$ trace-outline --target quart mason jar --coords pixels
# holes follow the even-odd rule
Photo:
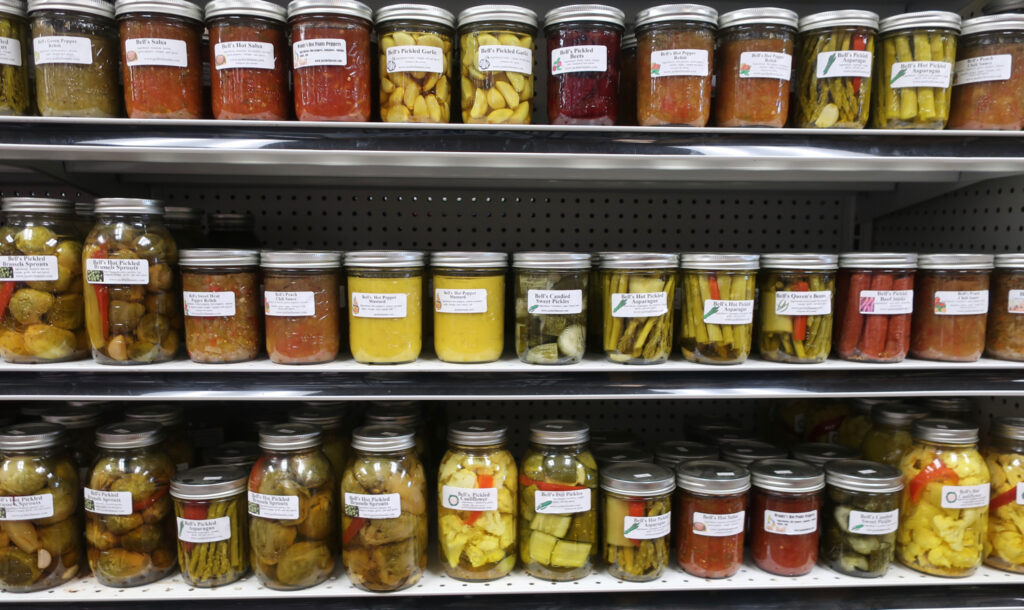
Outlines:
[[[557,252],[518,252],[513,255],[514,281],[514,335],[516,352],[521,361],[533,364],[571,364],[583,360],[587,341],[591,255],[583,253]]]
[[[176,518],[178,560],[183,578],[188,584],[198,587],[213,587],[232,583],[243,577],[249,570],[249,547],[246,491],[248,472],[240,468],[227,466],[204,466],[175,474],[171,482],[170,493],[173,499]]]
[[[319,427],[322,434],[322,442],[321,451],[328,457],[337,479],[344,471],[350,457],[348,435],[344,429],[345,417],[344,407],[335,406],[305,405],[289,412],[288,417],[289,421],[298,423],[311,424]]]
[[[376,13],[376,30],[379,38],[380,118],[383,122],[446,123],[450,121],[454,50],[455,16],[443,8],[421,4],[395,4],[378,9]]]
[[[974,129],[1019,130],[1024,126],[1024,15],[1003,15],[977,17],[963,21],[953,76],[953,87],[950,104],[949,129]]]
[[[759,276],[759,348],[761,356],[769,361],[799,363],[822,363],[828,358],[832,341],[833,301],[838,257],[831,254],[766,254],[761,256],[761,272]]]
[[[80,482],[84,486],[90,476],[91,468],[96,456],[96,448],[94,442],[96,429],[99,425],[103,413],[94,406],[70,406],[48,408],[40,417],[41,421],[61,425],[64,429],[66,436],[65,444],[75,464]]]
[[[660,578],[669,562],[672,519],[672,493],[676,487],[674,474],[667,468],[652,464],[618,464],[607,468],[599,474],[602,493],[603,534],[603,555],[611,575],[619,579],[636,582],[648,582]]]
[[[884,576],[893,560],[903,484],[902,475],[897,468],[863,460],[836,460],[825,465],[827,487],[825,517],[821,539],[821,554],[833,570],[845,575],[870,578]]]
[[[865,437],[872,427],[872,412],[875,407],[894,402],[892,399],[854,398],[848,400],[849,412],[838,428],[836,436],[836,443],[855,450],[860,451]]]
[[[753,559],[759,568],[769,573],[784,576],[797,576],[809,573],[817,562],[822,505],[822,490],[825,485],[823,472],[820,468],[800,461],[785,459],[773,459],[754,462],[750,468],[752,478],[751,521]]]
[[[985,349],[986,327],[990,296],[990,275],[994,260],[991,254],[925,254],[920,256],[914,301],[910,355],[915,358],[946,361],[971,362],[978,360]]]
[[[411,362],[417,359],[422,347],[422,319],[424,254],[420,252],[400,251],[358,251],[347,253],[346,260],[349,307],[349,338],[352,355],[357,362],[365,364],[393,364]]]
[[[1024,417],[1002,417],[994,420],[984,452],[991,479],[991,490],[986,545],[986,565],[1013,572],[1024,573],[1024,548],[1019,543],[1024,533],[1024,498],[1020,492],[1021,484],[1024,480]]]
[[[340,267],[343,255],[339,252],[319,251],[288,251],[272,252],[264,251],[261,255],[261,267],[263,272],[264,306],[267,351],[272,362],[283,364],[309,364],[329,362],[336,358],[340,348],[340,315],[343,306],[339,301]]]
[[[759,256],[746,254],[683,253],[681,257],[682,315],[679,332],[683,355],[688,361],[709,364],[737,364],[745,361],[751,351],[757,270]]]
[[[533,60],[537,27],[537,15],[532,10],[510,5],[489,4],[471,7],[461,12],[458,17],[458,28],[460,44],[461,106],[463,123],[518,124],[530,124],[533,110],[534,82]]]
[[[1007,360],[1024,361],[1024,254],[1013,253],[1011,254],[997,254],[994,259],[995,269],[991,276],[989,317],[987,321],[986,340],[986,354],[991,357]],[[1024,57],[1020,61],[1024,67]]]
[[[676,510],[675,523],[676,557],[680,567],[689,574],[702,578],[727,578],[737,573],[743,562],[747,500],[747,493],[750,487],[750,472],[744,467],[711,459],[687,461],[676,468]]]
[[[28,115],[32,106],[29,73],[31,69],[29,45],[29,31],[24,3],[19,0],[4,0],[0,5],[0,34],[8,40],[5,44],[5,52],[0,62],[6,71],[6,76],[0,86],[0,115],[11,116]]]
[[[911,253],[845,253],[840,255],[836,299],[836,329],[833,334],[834,346],[839,357],[848,360],[875,362],[900,362],[905,358],[909,347],[914,295],[914,277],[918,256]]]
[[[891,403],[893,404],[876,405],[871,412],[872,427],[864,437],[861,447],[863,459],[892,466],[898,467],[904,453],[912,444],[910,430],[914,421],[928,417],[930,412],[927,408],[918,405],[903,403]]]
[[[677,276],[678,258],[677,254],[652,253],[607,253],[601,257],[601,271],[603,322],[603,347],[609,361],[627,364],[657,364],[667,360],[673,348],[673,306]]]
[[[262,321],[259,309],[259,252],[253,250],[198,249],[181,251],[179,260],[182,276],[186,349],[191,360],[200,363],[226,363],[241,362],[255,359],[262,349]]]
[[[183,409],[175,405],[147,405],[133,406],[124,410],[124,418],[129,421],[143,421],[159,423],[163,428],[165,433],[165,445],[166,451],[178,471],[187,470],[196,464],[195,452],[188,435]]]
[[[504,350],[504,319],[507,254],[497,252],[435,252],[431,256],[433,295],[433,320],[434,352],[441,361],[460,363],[483,363],[496,361]]]

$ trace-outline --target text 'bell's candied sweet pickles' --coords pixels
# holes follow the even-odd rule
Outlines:
[[[852,576],[865,577],[877,577],[884,576],[893,560],[901,499],[901,492],[904,486],[901,473],[897,468],[867,461],[850,459],[831,461],[825,467],[827,486],[825,512],[821,542],[821,554],[835,571]]]
[[[178,547],[178,561],[184,579],[193,586],[210,587],[231,583],[243,577],[249,570],[249,545],[246,491],[249,472],[239,467],[212,465],[177,473],[171,482],[170,494],[174,501]]]
[[[603,335],[603,347],[609,361],[629,364],[656,364],[668,359],[673,347],[673,304],[678,274],[678,256],[674,254],[652,253],[605,253],[601,259],[600,282],[602,287]]]
[[[669,541],[672,522],[672,493],[675,488],[675,476],[667,468],[652,464],[616,464],[601,472],[603,531],[603,556],[608,565],[609,573],[622,580],[644,582],[659,578],[668,564],[670,555]]]
[[[379,9],[376,14],[376,24],[379,41],[380,117],[382,121],[394,123],[446,123],[450,121],[454,50],[455,16],[448,11],[434,6],[418,4],[396,4]]]
[[[535,39],[537,31],[537,16],[532,10],[510,5],[492,5],[474,6],[461,12],[458,18],[460,49],[461,110],[463,123],[518,124],[530,124],[533,110],[534,87],[533,74]]]
[[[900,362],[905,358],[909,349],[911,332],[911,320],[914,302],[914,275],[917,263],[917,254],[885,253],[844,253],[839,258],[840,269],[836,295],[836,327],[833,334],[834,346],[838,356],[844,359],[874,362]]]
[[[954,68],[950,116],[947,129],[983,129],[1020,130],[1024,124],[1024,15],[990,15],[964,20],[957,52],[957,61]]]
[[[768,360],[783,362],[808,363],[823,363],[829,355],[832,339],[833,303],[837,256],[829,254],[767,254],[761,256],[761,272],[759,276],[760,304],[759,346],[761,356]]]
[[[590,311],[591,258],[589,254],[562,252],[522,252],[513,254],[514,281],[515,347],[520,360],[532,364],[568,364],[579,362],[583,357],[587,340],[588,314],[600,318],[599,313]]]
[[[681,256],[682,316],[679,333],[683,356],[689,361],[713,364],[733,364],[745,361],[751,350],[754,309],[755,286],[758,264],[758,255],[705,253],[685,253]]]
[[[997,418],[993,423],[989,441],[984,453],[991,478],[991,492],[985,563],[994,567],[1019,573],[1024,571],[1024,471],[1024,418],[1016,417]]]
[[[919,269],[916,279],[910,353],[911,357],[932,360],[972,362],[981,357],[985,347],[986,326],[990,301],[989,284],[994,260],[991,254],[925,254],[919,256]]]

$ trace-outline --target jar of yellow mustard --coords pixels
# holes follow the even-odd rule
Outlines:
[[[418,358],[422,345],[422,314],[424,253],[411,251],[357,251],[346,254],[350,349],[355,361],[366,364],[395,364],[411,362]]]
[[[434,348],[437,356],[441,361],[457,363],[482,363],[496,361],[503,353],[504,327],[505,283],[507,254],[497,252],[438,252],[431,255],[433,294]]]

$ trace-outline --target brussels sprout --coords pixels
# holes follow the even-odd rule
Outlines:
[[[54,514],[50,517],[34,520],[33,522],[38,525],[45,526],[55,524],[66,520],[73,515],[77,507],[80,490],[77,485],[64,484],[55,486],[51,482],[51,487],[40,491],[40,495],[45,494],[49,494],[53,496],[53,508]]]
[[[109,298],[113,301],[121,301],[137,303],[143,301],[146,294],[144,285],[112,285],[108,287]]]
[[[56,248],[56,253],[58,261],[58,265],[67,269],[73,274],[77,275],[81,274],[82,246],[77,241],[65,240],[59,243]]]
[[[95,571],[110,581],[125,581],[143,574],[150,566],[150,555],[130,551],[119,548],[115,548],[101,552],[99,559],[95,566]]]
[[[111,333],[132,333],[145,313],[145,306],[141,303],[134,303],[118,300],[114,300],[110,302],[109,313],[109,325]]]
[[[136,333],[140,341],[158,345],[166,336],[172,332],[169,321],[165,316],[154,313],[149,313],[142,317],[137,328]]]
[[[15,237],[15,244],[20,251],[27,255],[51,255],[55,253],[58,242],[56,235],[51,229],[41,226],[33,226],[22,229]]]
[[[296,528],[282,525],[274,521],[260,518],[253,518],[250,523],[250,537],[253,556],[268,565],[276,565],[285,551],[293,544],[297,535]]]
[[[114,534],[121,535],[125,534],[143,525],[143,519],[140,513],[133,513],[129,515],[103,515],[102,520],[105,527]]]
[[[66,519],[52,525],[38,528],[37,532],[43,549],[55,557],[63,555],[66,551],[79,548],[79,530],[75,519]]]
[[[101,229],[101,240],[111,245],[111,250],[115,250],[131,252],[134,259],[133,244],[141,232],[133,225],[123,222],[117,222]]]
[[[318,453],[303,453],[291,457],[288,461],[288,471],[298,484],[309,489],[317,488],[326,484],[332,477],[331,463]]]
[[[9,311],[19,323],[27,325],[40,323],[44,314],[46,314],[53,305],[54,297],[49,293],[29,288],[23,288],[14,293],[9,303]]]
[[[324,542],[300,542],[287,549],[277,566],[277,580],[285,585],[294,586],[302,585],[305,580],[312,582],[319,580],[320,575],[333,570],[333,559],[329,550]]]
[[[17,246],[15,244],[15,237],[17,233],[17,230],[8,226],[0,227],[0,255],[18,255],[19,253]]]
[[[149,266],[149,282],[146,288],[151,292],[157,292],[170,290],[173,285],[174,275],[169,264],[161,263]]]
[[[142,553],[150,553],[156,549],[160,544],[161,540],[161,531],[160,526],[145,524],[127,533],[122,537],[121,544],[125,550]]]
[[[33,554],[27,553],[15,547],[0,548],[0,583],[10,586],[25,586],[36,582],[42,574],[37,566],[37,561]]]
[[[148,524],[152,524],[160,522],[166,515],[170,513],[173,507],[173,502],[168,494],[166,494],[151,505],[142,511],[143,521]]]
[[[15,331],[9,330],[0,330],[0,351],[7,355],[22,356],[30,356],[24,344],[24,340],[21,334]]]
[[[67,267],[58,264],[58,276],[57,280],[45,281],[31,281],[26,284],[31,288],[42,291],[54,293],[61,293],[70,291],[72,280],[75,274]]]
[[[156,493],[157,489],[157,483],[152,479],[150,475],[135,472],[122,475],[110,487],[110,491],[126,491],[132,493],[132,502],[141,502],[148,499]]]
[[[47,468],[38,458],[24,457],[13,457],[4,461],[0,469],[0,490],[4,491],[6,495],[22,496],[37,494],[47,483]]]
[[[26,351],[35,356],[49,360],[60,360],[70,357],[74,352],[77,342],[74,332],[43,324],[33,324],[25,330],[23,338]]]
[[[60,329],[70,330],[76,330],[82,327],[84,322],[84,308],[83,299],[81,294],[67,294],[56,298],[53,305],[46,316],[47,323]]]
[[[329,490],[325,488],[319,493],[313,495],[308,504],[308,517],[298,525],[298,533],[307,539],[326,539],[332,532],[335,520],[332,497]]]
[[[162,293],[148,294],[145,297],[145,304],[147,311],[169,318],[174,317],[177,313],[177,298],[171,292],[160,292]]]
[[[100,550],[107,550],[113,548],[118,542],[118,536],[103,527],[103,526],[98,520],[90,518],[86,524],[85,533],[87,541],[91,547]]]
[[[145,341],[140,340],[128,343],[127,355],[130,360],[141,362],[150,362],[156,359],[159,354],[159,345]]]

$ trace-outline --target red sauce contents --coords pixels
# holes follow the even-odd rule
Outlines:
[[[919,270],[914,298],[913,331],[910,353],[912,357],[934,360],[972,362],[979,359],[985,347],[987,314],[959,315],[944,315],[936,312],[940,310],[950,311],[950,304],[937,295],[936,291],[987,291],[989,287],[989,271],[943,271]]]
[[[952,93],[948,129],[973,129],[1020,130],[1024,124],[1024,33],[1018,32],[993,32],[970,35],[961,39],[957,57],[958,62],[979,57],[1009,55],[1011,63],[1010,76],[1008,80],[994,80],[957,84],[960,74],[955,75]]]
[[[755,26],[759,29],[752,31],[749,26],[740,26],[722,34],[717,60],[718,64],[717,93],[715,105],[716,124],[721,127],[744,127],[748,126],[785,127],[789,111],[790,79],[747,77],[751,66],[742,61],[742,54],[748,52],[780,53],[793,56],[794,37],[791,30],[777,26]]]
[[[548,116],[550,124],[561,125],[574,124],[615,125],[618,114],[618,97],[619,93],[621,28],[600,25],[580,26],[567,25],[551,28],[547,33],[548,63]],[[593,71],[567,72],[554,74],[550,61],[554,50],[578,46],[604,46],[607,54],[606,71]]]
[[[291,29],[293,47],[295,111],[298,119],[304,121],[366,121],[370,120],[371,106],[370,60],[371,54],[369,24],[363,20],[337,15],[304,15],[293,19]],[[340,47],[339,41],[344,40],[346,57],[345,65],[315,65],[316,59],[308,59],[304,65],[302,56],[294,45],[299,42],[330,39],[335,47]]]
[[[338,280],[338,273],[328,272],[304,273],[291,273],[281,270],[264,270],[264,292],[312,292],[315,307],[313,316],[291,316],[271,315],[269,308],[265,317],[267,351],[272,362],[286,364],[322,363],[334,360],[338,353],[340,345],[339,320],[340,316]]]
[[[744,532],[725,536],[710,535],[704,524],[699,522],[695,528],[695,513],[722,515],[741,513],[746,509],[746,494],[723,496],[698,495],[682,490],[679,494],[679,508],[677,512],[677,535],[676,544],[677,559],[683,570],[692,575],[704,578],[724,578],[734,575],[740,568],[743,560]]]
[[[842,359],[873,362],[900,362],[906,357],[910,343],[911,314],[892,314],[860,313],[874,311],[880,306],[876,299],[869,296],[866,300],[862,298],[863,291],[913,291],[914,272],[910,270],[893,270],[871,269],[859,270],[841,269],[838,277],[836,299],[836,313],[837,327],[834,338],[837,353]]]
[[[289,119],[288,70],[287,45],[284,24],[254,17],[229,17],[215,19],[210,22],[211,64],[211,89],[213,114],[216,119],[285,120]],[[218,44],[232,42],[248,42],[269,44],[273,46],[273,68],[225,68],[229,61],[222,49],[218,50]]]
[[[782,494],[755,488],[752,494],[752,514],[751,521],[753,557],[757,566],[770,573],[786,576],[797,576],[809,573],[817,561],[821,516],[821,492]],[[799,534],[778,533],[782,531],[803,531],[791,522],[801,520],[790,515],[816,512],[816,526],[812,532]],[[766,511],[785,514],[781,516],[773,514],[773,532],[766,531]]]
[[[201,84],[201,58],[200,51],[202,31],[202,24],[197,21],[168,15],[148,14],[128,14],[119,20],[121,59],[123,73],[125,106],[129,118],[157,118],[194,119],[203,117],[203,100]],[[184,42],[187,66],[152,65],[152,57],[142,50],[128,49],[129,41],[142,42],[137,39],[160,39],[164,41]]]

